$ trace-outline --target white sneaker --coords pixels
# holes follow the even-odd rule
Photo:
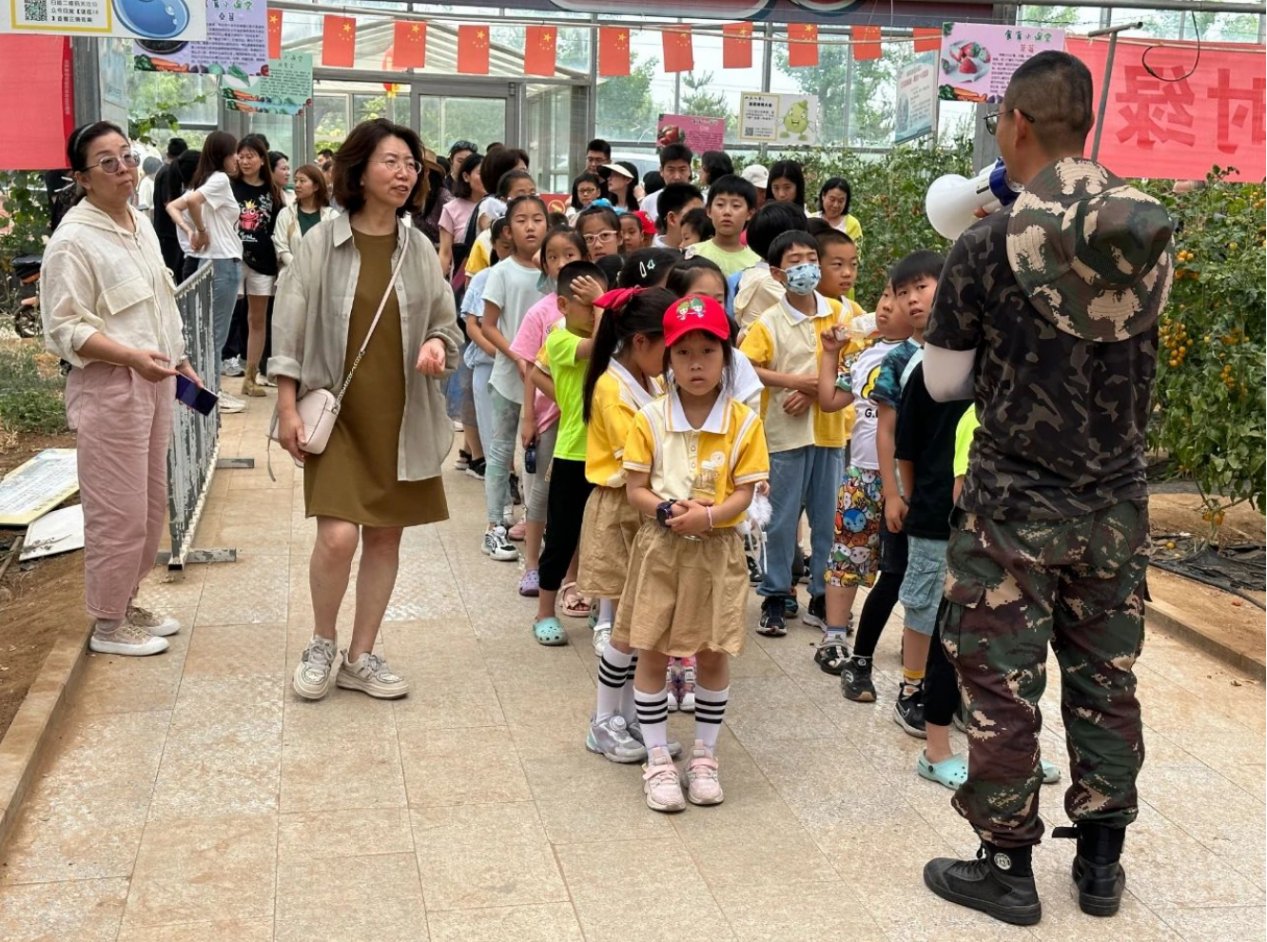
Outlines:
[[[725,797],[719,780],[718,764],[713,751],[696,739],[692,754],[686,768],[687,796],[691,803],[703,806],[721,804]]]
[[[246,403],[242,400],[232,396],[222,388],[219,395],[218,404],[219,409],[222,414],[235,414],[244,412],[246,409]]]
[[[501,561],[518,561],[519,557],[518,551],[509,540],[507,530],[504,526],[496,526],[483,535],[482,552],[494,560]]]
[[[236,356],[222,362],[221,375],[227,377],[240,377],[245,375],[245,371],[240,358]]]
[[[108,632],[95,628],[89,642],[89,649],[96,653],[126,656],[150,656],[168,651],[169,645],[165,638],[152,636],[145,628],[124,621],[118,628]]]
[[[324,697],[328,692],[333,664],[337,653],[336,641],[314,635],[302,654],[300,662],[294,673],[292,684],[297,695],[310,700],[318,700]]]
[[[681,781],[678,771],[666,749],[659,747],[649,750],[647,763],[644,767],[644,793],[648,807],[656,811],[671,813],[683,811],[687,805],[682,792]]]
[[[609,622],[602,622],[595,625],[593,632],[593,647],[595,655],[600,658],[602,657],[610,643],[613,625]]]
[[[695,667],[684,664],[682,674],[682,683],[679,704],[679,708],[682,712],[693,713],[696,707],[695,682],[696,673]]]
[[[160,616],[145,608],[134,605],[129,605],[126,617],[128,622],[133,625],[147,630],[150,635],[157,637],[167,637],[177,634],[181,627],[179,622],[169,616]]]
[[[337,687],[347,689],[360,690],[370,696],[381,699],[395,699],[403,697],[409,692],[408,683],[388,667],[382,657],[373,653],[362,654],[355,662],[348,660],[348,651],[343,651],[336,680]]]
[[[277,384],[276,381],[265,373],[261,372],[257,374],[256,381],[258,385],[276,388]]]

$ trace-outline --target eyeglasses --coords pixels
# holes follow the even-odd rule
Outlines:
[[[421,173],[423,169],[423,165],[416,160],[410,159],[402,159],[395,155],[388,155],[388,156],[377,158],[377,162],[394,174],[403,169],[408,173],[413,175],[417,175]]]
[[[616,230],[605,230],[601,232],[585,235],[584,238],[585,243],[590,246],[602,244],[607,244],[618,238],[619,234]]]
[[[89,170],[97,167],[107,174],[116,174],[122,165],[130,168],[135,168],[142,162],[139,153],[131,152],[121,156],[108,156],[101,159],[98,163],[87,168]]]
[[[1018,108],[1004,109],[986,114],[983,119],[985,127],[988,133],[993,136],[996,134],[999,120],[1002,115],[1014,112],[1019,114],[1032,124],[1035,123],[1035,118]]]

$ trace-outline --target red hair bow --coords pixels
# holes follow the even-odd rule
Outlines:
[[[600,296],[595,302],[595,306],[609,312],[620,312],[632,297],[646,289],[639,287],[621,288],[611,290]]]

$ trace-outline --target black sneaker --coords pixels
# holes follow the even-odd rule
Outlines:
[[[894,709],[894,721],[913,737],[924,739],[926,735],[923,696],[923,688],[922,683],[910,690],[905,683],[901,688]]]
[[[762,579],[762,575],[754,557],[748,556],[747,558],[748,576],[750,585],[758,585]]]
[[[481,481],[485,479],[486,463],[485,458],[471,458],[465,471],[467,475]]]
[[[827,624],[825,606],[825,596],[812,596],[808,604],[805,613],[801,618],[802,622],[807,626],[827,629]]]
[[[976,860],[965,861],[946,858],[933,859],[924,867],[924,882],[938,897],[986,913],[996,919],[1013,925],[1034,925],[1041,919],[1041,906],[1032,873],[1032,846],[1005,850],[983,842]]]
[[[521,494],[519,477],[512,473],[510,476],[509,484],[512,502],[516,506],[523,504],[523,499]]]
[[[783,611],[785,619],[792,619],[796,618],[799,610],[799,604],[796,595],[795,587],[793,587],[791,594],[783,597]]]
[[[1125,873],[1120,863],[1121,852],[1124,841],[1125,828],[1113,828],[1097,823],[1081,823],[1074,827],[1059,827],[1052,830],[1052,838],[1077,837],[1077,854],[1072,866],[1072,879],[1077,889],[1080,909],[1088,915],[1107,917],[1117,913],[1125,887]]]
[[[841,674],[841,687],[843,696],[849,700],[857,702],[875,702],[876,692],[871,679],[872,659],[868,657],[860,657],[855,655],[847,659],[843,666]]]
[[[769,637],[784,637],[787,632],[784,616],[784,596],[771,596],[764,599],[762,606],[762,612],[759,623],[758,634]]]

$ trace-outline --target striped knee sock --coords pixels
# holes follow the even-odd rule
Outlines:
[[[711,750],[715,749],[728,700],[729,687],[716,692],[703,687],[697,683],[695,689],[696,708],[695,713],[695,724],[696,738]]]
[[[648,693],[635,689],[634,693],[638,718],[642,729],[644,744],[649,752],[653,747],[667,747],[667,687],[663,687],[655,693]]]
[[[596,714],[599,719],[621,712],[621,703],[623,691],[627,681],[627,675],[632,655],[623,653],[609,645],[603,653],[599,666],[599,681],[597,692]]]
[[[638,654],[636,650],[630,656],[630,661],[626,672],[624,685],[622,691],[619,710],[627,723],[633,722],[637,717],[637,710],[635,700],[634,678],[638,662]]]

